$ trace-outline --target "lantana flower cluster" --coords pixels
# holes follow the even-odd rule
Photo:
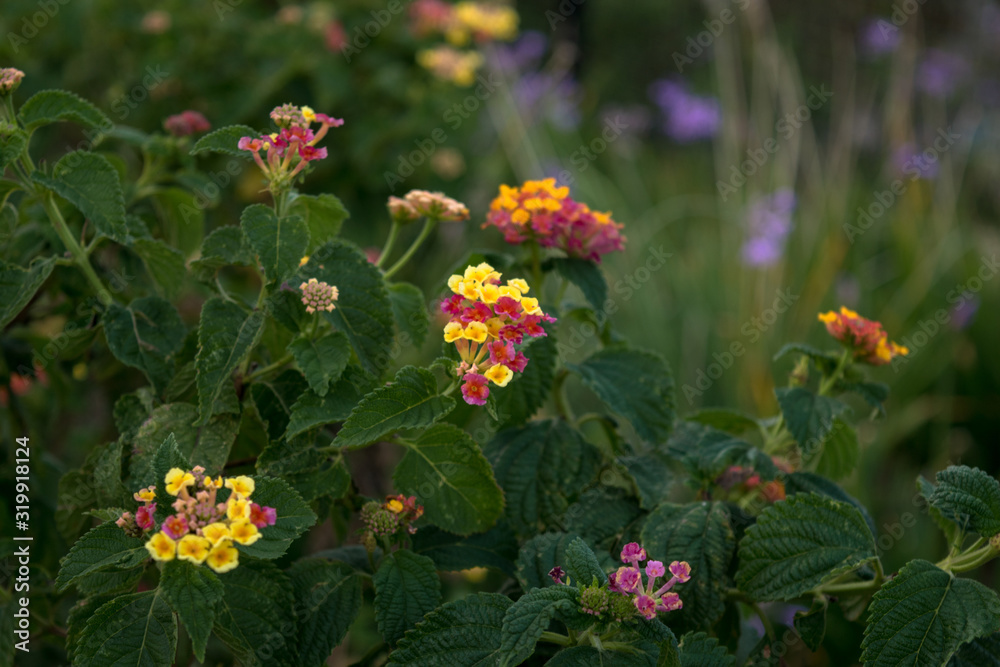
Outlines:
[[[0,96],[4,96],[14,92],[20,85],[25,75],[23,71],[12,67],[0,68]]]
[[[715,480],[716,485],[727,491],[734,491],[741,496],[758,492],[761,497],[770,504],[785,499],[786,495],[786,489],[784,483],[779,479],[767,481],[762,480],[760,474],[751,467],[737,466],[731,466]],[[774,464],[782,473],[789,474],[794,472],[794,467],[787,461],[780,457],[771,457]]]
[[[537,241],[541,246],[561,249],[570,256],[599,261],[602,255],[623,249],[625,238],[621,233],[624,225],[613,220],[610,213],[591,210],[586,204],[574,201],[569,195],[569,187],[558,187],[554,178],[541,180],[528,180],[521,187],[500,186],[499,194],[492,202],[483,227],[493,226],[503,233],[507,243],[519,244],[529,240]]]
[[[688,582],[691,577],[691,567],[686,561],[674,561],[668,567],[658,560],[648,560],[644,568],[640,567],[641,562],[647,560],[647,553],[640,544],[633,542],[625,545],[621,553],[621,559],[626,565],[609,574],[607,586],[599,586],[595,583],[581,589],[580,598],[581,611],[600,617],[607,615],[618,621],[628,620],[637,614],[649,620],[656,619],[657,613],[679,610],[684,606],[679,594],[670,590],[675,584]],[[566,573],[559,567],[555,567],[548,575],[557,583],[562,584]],[[643,571],[647,578],[643,583]]]
[[[252,153],[255,161],[270,182],[284,184],[299,174],[310,162],[326,158],[328,154],[326,147],[316,147],[331,127],[341,127],[345,121],[315,111],[307,106],[300,107],[290,104],[284,104],[272,110],[270,117],[278,128],[278,132],[257,137],[244,136],[238,141],[238,148]],[[320,123],[315,131],[310,127],[315,123]]]
[[[818,314],[818,320],[824,323],[829,334],[853,351],[854,360],[876,366],[888,364],[897,356],[909,354],[909,350],[905,347],[889,341],[887,333],[880,322],[866,319],[843,305],[839,313],[832,311]]]
[[[524,372],[528,359],[514,346],[521,344],[525,338],[547,336],[542,323],[556,320],[542,311],[536,298],[526,296],[531,289],[525,280],[516,278],[501,284],[502,275],[485,262],[475,266],[469,265],[463,273],[451,276],[447,284],[454,294],[442,301],[441,310],[451,318],[444,328],[445,343],[454,343],[462,361],[455,372],[464,382],[461,391],[467,404],[484,405],[489,395],[488,382],[504,388],[516,373]]]
[[[200,465],[188,471],[173,467],[164,477],[166,493],[177,498],[172,505],[175,513],[169,516],[158,526],[154,516],[157,508],[155,484],[134,494],[135,501],[143,503],[133,514],[126,512],[115,522],[128,533],[137,536],[153,533],[144,546],[155,561],[185,560],[197,565],[205,564],[218,573],[228,572],[238,566],[239,553],[233,544],[251,545],[261,538],[261,529],[276,524],[276,509],[251,502],[251,496],[255,489],[255,480],[246,476],[211,478]],[[217,493],[223,487],[231,491],[226,502],[217,502]]]
[[[394,536],[402,531],[408,534],[414,534],[417,530],[413,523],[423,515],[424,509],[422,505],[418,505],[415,496],[406,497],[401,494],[393,496],[387,496],[384,502],[370,501],[363,506],[360,513],[360,517],[365,527],[362,538],[362,542],[369,551],[373,551],[377,544],[377,540]]]
[[[339,297],[338,287],[319,281],[315,278],[311,278],[306,282],[301,283],[299,287],[303,295],[301,301],[306,307],[306,312],[312,314],[320,311],[331,312],[336,308],[335,303]],[[308,262],[307,256],[300,264],[304,264]]]
[[[191,110],[186,110],[181,113],[169,116],[163,121],[164,129],[172,135],[176,137],[183,137],[207,131],[211,129],[211,125],[204,115],[199,112]]]
[[[387,207],[393,220],[401,224],[413,222],[422,217],[435,219],[439,221],[458,222],[469,219],[469,209],[462,203],[439,192],[431,192],[424,190],[412,190],[403,197],[391,196],[387,203]]]

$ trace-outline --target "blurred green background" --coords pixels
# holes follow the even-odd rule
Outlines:
[[[119,124],[152,133],[168,115],[194,108],[216,127],[238,123],[264,128],[270,108],[288,101],[347,120],[326,142],[331,154],[307,180],[307,191],[336,193],[351,212],[343,235],[363,247],[380,246],[388,229],[384,200],[414,188],[442,190],[470,206],[472,221],[448,226],[401,275],[434,297],[449,269],[472,249],[506,250],[499,233],[479,228],[499,184],[551,176],[571,186],[573,196],[625,223],[627,250],[604,258],[618,331],[637,345],[660,351],[674,369],[681,415],[705,406],[730,405],[757,416],[776,412],[772,388],[783,383],[793,361],[771,359],[788,340],[830,346],[816,313],[846,305],[884,324],[893,339],[912,348],[905,362],[877,369],[873,376],[893,387],[886,418],[862,424],[863,464],[845,487],[873,509],[888,568],[940,550],[938,532],[913,503],[915,477],[960,462],[1000,473],[996,434],[1000,429],[1000,229],[1000,78],[1000,4],[979,0],[954,3],[725,0],[671,4],[656,0],[547,0],[517,3],[519,38],[483,45],[480,78],[470,86],[458,86],[417,65],[416,52],[442,41],[412,31],[412,2],[352,1],[297,4],[248,0],[121,2],[102,0],[4,0],[0,22],[0,63],[26,72],[18,100],[45,88],[65,88],[90,99]],[[80,359],[67,359],[46,369],[50,389],[24,395],[55,470],[77,465],[94,442],[113,438],[112,396],[89,390],[101,368],[72,372]],[[204,232],[237,221],[241,208],[263,196],[251,169],[210,197]],[[55,158],[87,138],[66,124],[47,129],[35,139],[35,153]],[[861,626],[833,625],[846,647],[859,646]],[[857,651],[847,649],[824,664],[853,664]],[[403,358],[430,359],[437,340]],[[895,529],[907,513],[918,518],[913,528]],[[584,356],[595,344],[583,338],[574,355]],[[197,316],[199,297],[192,293],[187,315]],[[645,262],[658,253],[669,253],[666,262]]]

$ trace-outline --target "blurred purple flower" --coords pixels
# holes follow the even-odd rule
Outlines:
[[[945,98],[951,95],[955,91],[967,74],[969,69],[967,62],[959,55],[939,49],[928,49],[918,66],[916,74],[916,84],[918,89],[926,94],[934,97]]]
[[[901,146],[894,151],[892,157],[892,162],[898,170],[914,179],[919,178],[927,180],[931,180],[937,177],[939,172],[939,165],[937,159],[930,159],[922,153],[917,151],[913,143],[908,143]]]
[[[512,69],[521,70],[537,66],[544,55],[547,48],[547,39],[544,34],[538,31],[529,30],[522,33],[518,40],[511,44],[498,46],[495,51],[495,56],[498,63],[502,68],[510,70]]]
[[[851,274],[843,273],[836,279],[835,290],[837,297],[837,302],[852,307],[859,302],[861,292],[860,287],[860,282]]]
[[[529,72],[522,75],[514,85],[513,92],[517,105],[529,118],[544,115],[557,129],[568,130],[577,127],[580,122],[580,112],[577,104],[581,94],[580,84],[567,75],[558,79],[547,72]]]
[[[866,55],[873,58],[895,51],[901,41],[901,30],[889,19],[882,17],[873,17],[867,21],[861,30],[861,51]]]
[[[665,117],[664,126],[665,133],[676,141],[682,143],[687,143],[714,136],[718,130],[721,120],[721,108],[717,99],[710,96],[699,96],[689,92],[684,84],[674,80],[667,79],[654,82],[650,88],[650,97],[659,106]]]
[[[759,199],[748,210],[746,221],[748,233],[742,249],[743,262],[749,266],[764,267],[772,265],[781,259],[784,251],[786,239],[792,228],[791,218],[796,206],[795,194],[789,189],[783,188]]]
[[[951,313],[951,325],[954,330],[963,330],[969,327],[974,320],[980,305],[978,297],[974,296],[964,299],[953,307]]]

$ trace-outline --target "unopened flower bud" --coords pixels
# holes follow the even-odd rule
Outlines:
[[[19,87],[25,73],[15,68],[14,68],[0,68],[0,96],[4,96],[14,92]]]

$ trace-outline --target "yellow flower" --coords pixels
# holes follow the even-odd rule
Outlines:
[[[176,555],[176,542],[167,535],[161,531],[152,536],[146,543],[145,547],[153,559],[157,561],[169,561],[174,559]]]
[[[300,260],[299,265],[300,267],[305,265],[307,264],[309,260],[309,256],[303,256]]]
[[[241,519],[233,522],[230,527],[232,538],[235,542],[245,545],[250,545],[257,541],[261,536],[256,526],[247,519]]]
[[[521,208],[517,208],[511,215],[511,221],[519,225],[523,225],[529,221],[531,216],[527,211]]]
[[[224,484],[224,480],[221,475],[216,479],[214,480],[210,477],[207,478],[207,484],[217,489],[221,489]]]
[[[499,297],[499,287],[492,284],[484,284],[479,287],[479,292],[482,302],[486,304],[494,304]]]
[[[251,509],[249,501],[243,498],[236,498],[234,493],[234,496],[231,496],[228,502],[227,511],[227,515],[229,519],[234,521],[240,519],[249,518]]]
[[[167,493],[174,496],[178,495],[181,489],[194,484],[195,480],[194,476],[189,472],[184,471],[179,468],[171,468],[165,476],[166,489]]]
[[[489,336],[493,338],[498,338],[500,329],[505,325],[500,318],[494,317],[489,319],[485,323]]]
[[[209,567],[217,573],[225,573],[237,567],[239,554],[237,550],[233,547],[231,541],[225,540],[216,545],[208,554],[206,561]]]
[[[183,536],[177,545],[177,558],[183,560],[199,565],[204,562],[212,545],[208,539],[191,534]]]
[[[532,315],[538,314],[542,312],[539,306],[537,298],[522,297],[520,301],[522,307],[527,314]]]
[[[460,322],[450,322],[444,326],[444,339],[446,343],[450,343],[463,337],[463,328]]]
[[[202,535],[208,540],[212,546],[218,545],[223,540],[231,538],[231,533],[229,528],[225,523],[217,522],[208,525],[202,528]]]
[[[463,334],[464,338],[471,340],[477,343],[482,343],[487,339],[488,333],[488,329],[486,325],[480,322],[472,321],[466,327]]]
[[[530,289],[527,283],[524,279],[514,278],[507,281],[507,285],[517,290],[522,294],[529,293]]]
[[[459,293],[465,298],[474,301],[478,299],[479,295],[478,285],[475,280],[468,279],[460,283],[460,289]]]
[[[488,379],[498,386],[505,387],[509,382],[513,376],[513,370],[502,364],[498,364],[488,369],[484,375]]]
[[[300,109],[304,118],[310,123],[316,121],[316,116],[314,111],[311,107],[307,106],[302,106]]]
[[[255,491],[255,483],[253,479],[247,476],[242,475],[225,480],[225,486],[241,497],[248,497]]]
[[[507,296],[514,299],[516,301],[520,301],[522,297],[521,296],[521,292],[516,288],[512,286],[508,285],[499,288],[499,292],[500,296]]]
[[[150,502],[155,500],[155,491],[148,489],[143,489],[135,494],[138,500],[145,502]]]
[[[461,286],[463,279],[463,275],[456,274],[451,276],[448,280],[448,287],[456,294],[461,292]]]
[[[404,508],[403,503],[396,499],[391,499],[386,503],[386,508],[392,512],[397,514],[403,511]]]

